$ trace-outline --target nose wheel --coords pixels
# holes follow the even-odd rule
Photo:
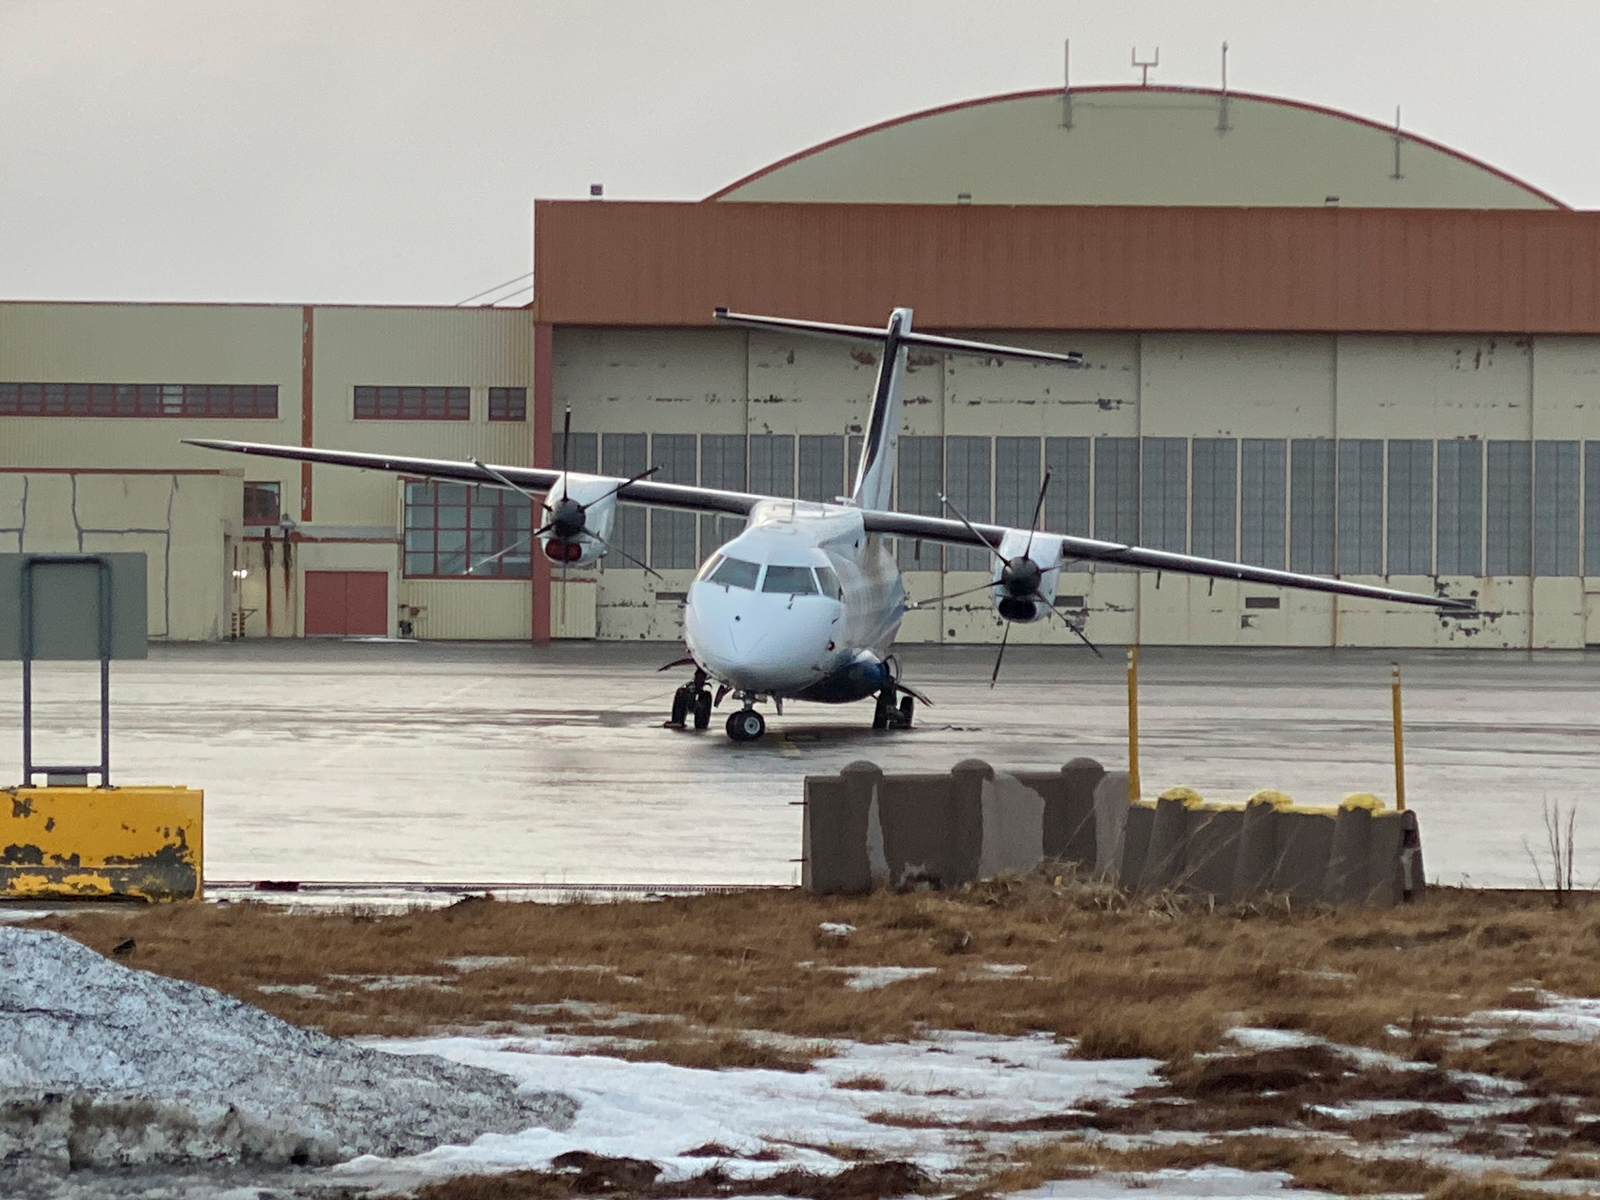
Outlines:
[[[757,740],[764,735],[766,727],[764,717],[752,707],[734,713],[729,717],[726,727],[728,736],[734,741],[744,742]]]

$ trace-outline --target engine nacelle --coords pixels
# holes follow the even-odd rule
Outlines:
[[[995,611],[1005,620],[1020,623],[1030,623],[1046,619],[1055,600],[1060,568],[1062,540],[1059,536],[1011,529],[1002,540],[998,553],[1005,562],[996,561],[993,568],[991,593]]]
[[[616,503],[615,490],[623,479],[567,472],[560,476],[545,497],[540,526],[549,526],[539,539],[544,556],[557,566],[593,567],[607,551],[615,521]]]

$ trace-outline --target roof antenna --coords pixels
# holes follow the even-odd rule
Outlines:
[[[1069,130],[1073,128],[1072,94],[1070,84],[1070,39],[1065,39],[1064,46],[1063,103],[1063,111],[1062,128]]]
[[[1231,129],[1230,116],[1230,103],[1227,78],[1227,59],[1229,47],[1225,40],[1221,46],[1221,92],[1219,102],[1219,123],[1216,130],[1220,133],[1226,133]]]
[[[1394,143],[1394,167],[1391,179],[1400,180],[1404,178],[1401,167],[1401,150],[1403,138],[1401,127],[1401,107],[1397,104],[1393,139]]]
[[[1148,73],[1150,69],[1159,66],[1159,46],[1155,50],[1154,57],[1148,61],[1141,61],[1138,57],[1136,45],[1132,51],[1132,65],[1142,70],[1140,87],[1148,87]]]

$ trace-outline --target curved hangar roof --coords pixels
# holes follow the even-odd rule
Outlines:
[[[866,128],[787,158],[718,191],[710,200],[823,203],[953,204],[965,193],[972,204],[1321,207],[1333,196],[1341,206],[1366,208],[1567,209],[1560,201],[1476,159],[1402,132],[1396,176],[1397,130],[1337,111],[1273,97],[1202,89],[1134,86],[1072,89],[1068,129],[1062,89],[1010,94],[941,107]]]

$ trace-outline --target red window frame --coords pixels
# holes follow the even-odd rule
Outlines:
[[[490,387],[488,391],[488,421],[526,422],[527,417],[527,389],[523,387]]]
[[[429,579],[530,579],[531,571],[533,505],[527,498],[502,488],[434,480],[406,479],[403,501],[403,577]],[[441,561],[459,557],[463,571],[440,571]],[[526,544],[494,557],[526,536]]]
[[[0,416],[33,417],[83,417],[239,419],[278,420],[278,385],[269,384],[169,384],[0,382]]]
[[[354,389],[353,413],[356,420],[470,420],[470,389],[466,387],[424,386],[356,385]]]

